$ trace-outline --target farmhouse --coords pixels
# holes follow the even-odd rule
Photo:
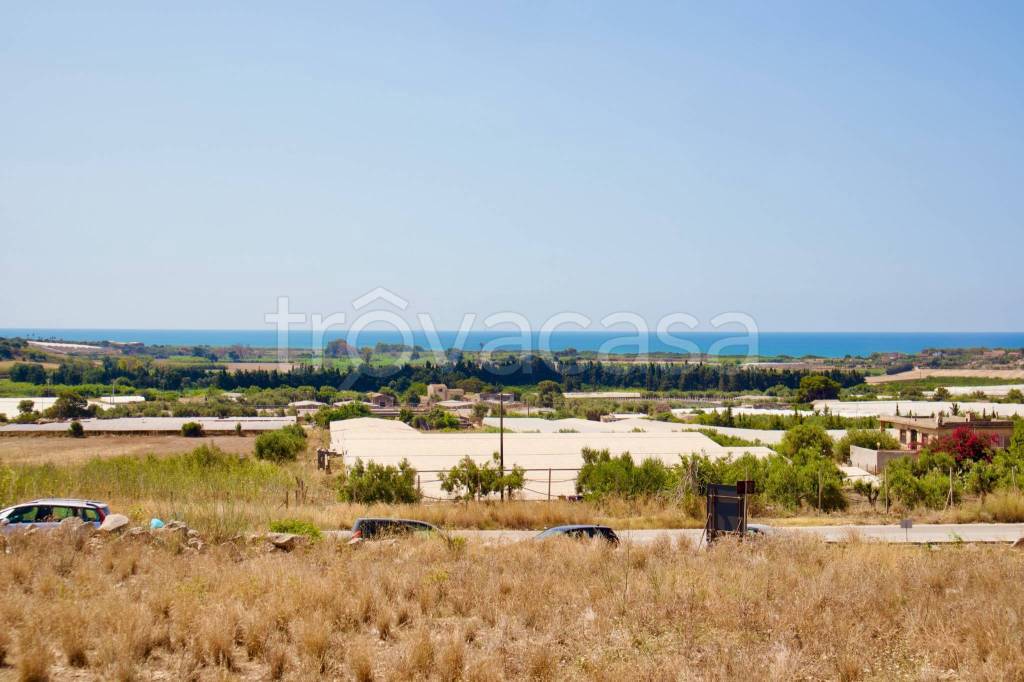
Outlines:
[[[380,408],[391,408],[395,407],[396,401],[395,396],[384,393],[372,392],[368,394],[367,402],[373,407]]]
[[[944,416],[941,412],[933,417],[889,416],[879,417],[880,427],[898,430],[901,448],[915,450],[924,447],[938,439],[952,434],[956,429],[965,426],[983,435],[995,436],[995,444],[999,447],[1006,447],[1013,432],[1013,421],[1003,419],[975,419],[969,414],[965,416]]]

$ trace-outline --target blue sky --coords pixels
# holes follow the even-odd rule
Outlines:
[[[1019,3],[507,3],[178,3],[158,5],[2,3],[0,21],[0,327],[258,328],[280,295],[304,312],[350,311],[355,297],[384,286],[449,328],[467,312],[517,311],[538,322],[567,309],[594,317],[627,310],[651,319],[683,311],[705,322],[722,311],[745,311],[765,330],[1024,330],[1024,292],[1019,273],[1024,234],[1024,6]]]

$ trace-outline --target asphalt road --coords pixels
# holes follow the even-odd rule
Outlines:
[[[991,524],[977,523],[973,524],[921,524],[905,530],[898,525],[850,525],[826,526],[774,527],[771,533],[780,535],[795,534],[816,536],[827,542],[845,542],[855,538],[867,541],[877,541],[896,544],[951,543],[960,542],[983,543],[1008,543],[1024,537],[1024,523],[1003,523]],[[640,544],[652,543],[657,537],[684,538],[694,543],[700,540],[702,529],[647,529],[643,530],[616,530],[622,540]],[[537,535],[539,531],[499,530],[456,530],[452,535],[490,542],[514,542],[528,539]],[[338,539],[347,539],[348,531],[328,532]]]

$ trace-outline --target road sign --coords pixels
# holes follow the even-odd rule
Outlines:
[[[906,519],[901,519],[900,523],[900,527],[904,529],[909,529],[913,527],[913,521],[909,518],[904,518]]]

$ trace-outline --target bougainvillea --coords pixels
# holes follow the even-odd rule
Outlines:
[[[991,460],[997,441],[996,435],[979,433],[967,425],[956,428],[951,434],[942,437],[933,443],[929,449],[938,452],[947,452],[951,454],[962,468],[971,462]]]

